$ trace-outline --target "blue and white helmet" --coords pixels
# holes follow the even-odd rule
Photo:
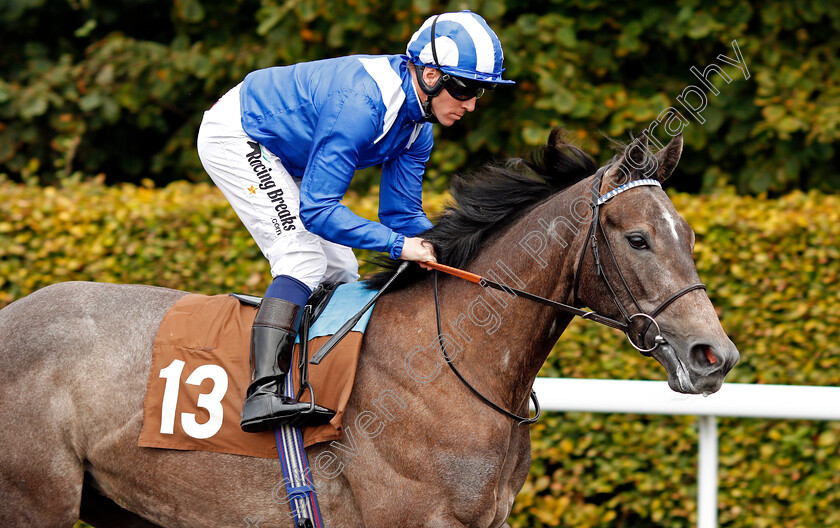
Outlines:
[[[503,51],[498,37],[482,17],[475,13],[466,10],[461,12],[445,13],[428,18],[414,34],[408,44],[406,53],[415,64],[435,67],[455,77],[496,84],[513,84],[515,81],[502,80]],[[432,42],[432,29],[434,25],[434,48]]]

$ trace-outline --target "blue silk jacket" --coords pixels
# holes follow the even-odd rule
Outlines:
[[[422,109],[408,69],[407,57],[402,55],[371,56],[356,55],[259,70],[248,74],[241,87],[242,125],[247,134],[278,156],[291,175],[301,179],[300,218],[307,230],[330,241],[352,247],[389,252],[392,258],[398,258],[401,253],[405,236],[414,236],[433,226],[422,210],[422,178],[433,144],[432,125],[422,119]],[[361,218],[340,203],[356,170],[382,163],[379,199],[379,223]]]

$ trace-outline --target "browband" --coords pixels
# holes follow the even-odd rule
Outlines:
[[[641,179],[639,180],[631,181],[605,194],[598,199],[597,204],[599,206],[603,204],[620,193],[633,188],[641,186],[656,186],[661,188],[661,183],[655,179]]]

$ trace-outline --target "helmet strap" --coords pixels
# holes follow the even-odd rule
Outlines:
[[[427,97],[421,105],[423,112],[423,118],[428,121],[434,123],[438,122],[431,110],[431,99],[440,94],[444,87],[445,82],[449,80],[449,75],[440,70],[440,65],[437,57],[435,41],[436,35],[435,29],[437,20],[440,15],[438,14],[434,19],[431,25],[431,48],[434,62],[436,67],[441,74],[433,86],[428,86],[422,76],[426,66],[414,63],[418,83],[421,89]]]
[[[435,83],[434,85],[430,86],[427,84],[423,78],[423,71],[425,70],[425,66],[417,64],[414,64],[418,83],[423,92],[427,97],[425,101],[420,104],[423,111],[423,118],[428,121],[435,123],[437,121],[431,110],[431,99],[440,94],[444,87],[445,81],[448,80],[448,74],[442,74]]]
[[[421,104],[421,106],[423,113],[423,117],[425,121],[432,123],[437,123],[439,122],[434,114],[431,109],[431,96],[426,101]]]

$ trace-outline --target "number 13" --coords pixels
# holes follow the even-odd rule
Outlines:
[[[197,439],[205,439],[214,435],[220,430],[223,420],[223,408],[220,402],[227,392],[228,384],[228,377],[226,372],[222,367],[212,364],[198,366],[187,378],[184,383],[195,385],[200,385],[205,379],[212,378],[214,385],[212,391],[207,394],[200,394],[197,401],[197,406],[206,409],[209,413],[210,417],[207,422],[199,424],[196,420],[194,413],[181,412],[181,424],[187,435]],[[160,370],[159,377],[166,380],[162,405],[160,434],[174,434],[175,417],[181,376],[185,365],[184,361],[176,359],[168,366]]]

